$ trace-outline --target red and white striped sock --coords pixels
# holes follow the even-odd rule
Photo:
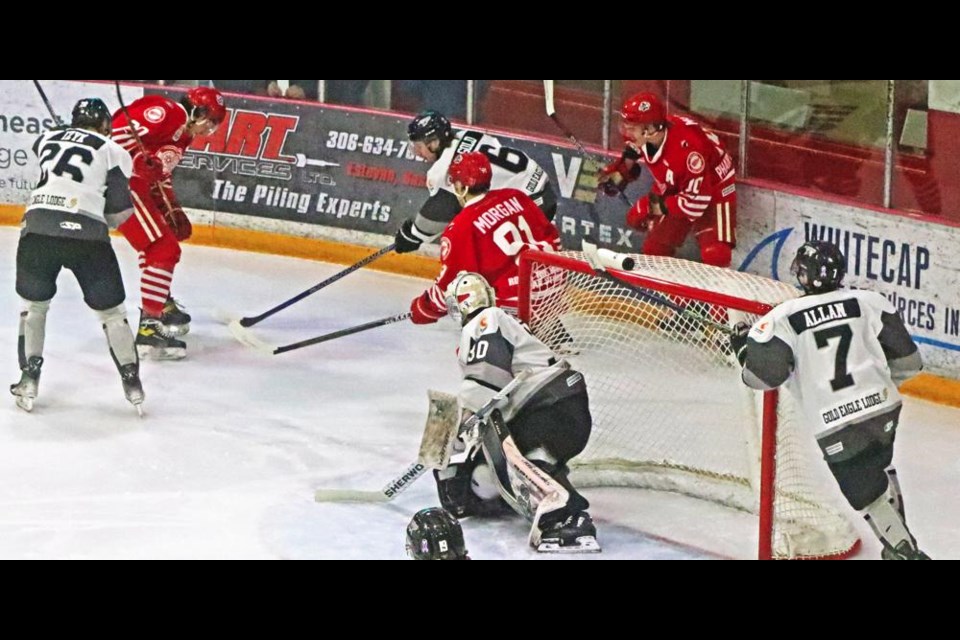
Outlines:
[[[168,270],[154,266],[144,266],[141,275],[141,295],[144,314],[151,317],[158,317],[162,315],[164,305],[169,297],[173,276],[172,269]]]

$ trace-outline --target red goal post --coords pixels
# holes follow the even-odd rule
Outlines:
[[[610,270],[613,275],[650,293],[644,296],[597,275],[579,252],[548,253],[527,250],[519,259],[519,315],[537,336],[586,375],[595,427],[586,450],[570,463],[576,482],[582,486],[628,486],[679,492],[759,515],[757,554],[760,558],[844,558],[855,552],[860,542],[844,511],[837,507],[843,500],[818,452],[812,433],[805,429],[789,394],[754,392],[739,381],[740,368],[729,348],[726,332],[690,319],[697,314],[731,327],[738,321],[754,322],[777,304],[800,294],[794,287],[767,278],[673,258],[633,255],[636,265],[632,271]],[[684,316],[676,312],[678,306],[689,310]]]

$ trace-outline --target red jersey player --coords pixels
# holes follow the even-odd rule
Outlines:
[[[627,214],[626,224],[636,229],[649,230],[642,248],[643,254],[673,256],[691,229],[695,231],[703,263],[724,267],[730,267],[732,249],[735,245],[736,207],[735,172],[732,159],[725,151],[717,136],[690,118],[666,115],[663,102],[653,93],[640,93],[628,99],[623,105],[621,130],[628,143],[621,158],[604,168],[600,179],[601,187],[610,196],[640,175],[640,165],[646,165],[655,180],[649,194],[639,199]]]
[[[433,286],[411,302],[412,321],[417,324],[433,323],[448,313],[444,292],[460,271],[478,272],[492,285],[496,293],[497,305],[515,313],[518,293],[518,255],[529,248],[555,252],[560,246],[560,238],[556,229],[528,195],[516,189],[489,190],[492,172],[490,161],[483,153],[472,152],[458,155],[451,164],[447,177],[463,207],[443,233],[441,240],[441,270]]]
[[[194,137],[212,133],[227,115],[223,98],[217,90],[205,86],[189,90],[179,104],[159,95],[144,96],[126,107],[130,118],[136,126],[135,136],[122,109],[114,113],[112,137],[133,157],[133,173],[129,183],[135,214],[118,228],[140,255],[142,314],[136,342],[140,356],[161,359],[180,359],[186,356],[186,344],[174,336],[188,333],[190,317],[179,309],[170,294],[173,273],[181,255],[179,242],[190,237],[192,228],[173,190],[171,174]]]

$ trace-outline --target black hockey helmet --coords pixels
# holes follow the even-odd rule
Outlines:
[[[448,510],[438,507],[430,507],[417,512],[407,526],[406,535],[406,552],[412,558],[418,560],[469,560],[465,546],[462,529],[458,520]]]
[[[806,293],[810,294],[831,292],[838,289],[846,271],[846,261],[844,256],[837,245],[824,241],[808,241],[798,249],[797,254],[791,266],[791,272],[796,276],[799,283]]]
[[[77,102],[72,112],[72,117],[71,126],[73,127],[93,130],[105,134],[109,134],[111,127],[112,117],[104,102],[98,98],[84,98]]]
[[[434,110],[427,110],[417,115],[408,125],[408,136],[410,140],[414,142],[421,141],[427,141],[432,138],[436,138],[441,142],[441,147],[445,147],[453,137],[451,124],[447,118],[439,112]]]

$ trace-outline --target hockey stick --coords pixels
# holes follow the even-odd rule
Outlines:
[[[319,502],[386,502],[390,501],[431,468],[446,468],[448,456],[443,459],[435,459],[433,454],[426,451],[434,445],[428,444],[431,439],[425,435],[417,460],[398,476],[389,482],[379,491],[370,491],[339,489],[318,489],[315,493],[315,500]],[[527,377],[527,373],[521,373],[495,395],[460,427],[461,431],[473,429],[494,410],[503,404],[513,390]],[[431,400],[431,410],[428,416],[426,431],[431,429],[431,421],[436,417],[434,413],[435,404]],[[445,435],[452,433],[453,429],[449,425]]]
[[[367,265],[394,250],[395,243],[387,246],[370,255],[312,287],[259,315],[250,317],[244,317],[231,323],[246,328],[254,325],[309,296],[355,271]]]
[[[67,126],[59,117],[55,112],[51,104],[38,80],[33,80],[39,94],[48,111],[56,124],[58,128],[64,128]]]
[[[597,276],[617,284],[631,291],[649,302],[669,308],[681,316],[704,325],[714,328],[729,335],[733,333],[733,329],[726,325],[699,314],[662,296],[613,275],[607,269],[609,261],[594,244],[584,241],[582,245],[582,252]],[[628,256],[623,256],[622,264],[633,259]],[[621,255],[611,251],[606,252],[615,256]],[[621,266],[614,265],[614,268],[621,268],[628,270]]]
[[[557,115],[554,100],[554,80],[544,80],[545,107],[547,116],[551,119],[563,134],[573,143],[583,156],[590,159],[599,166],[603,166],[607,162],[602,158],[589,152],[586,149],[576,136],[562,123]],[[633,206],[623,191],[619,191],[620,198],[629,206]]]
[[[410,311],[399,314],[319,336],[291,344],[280,346],[271,345],[255,337],[252,333],[247,331],[237,323],[231,323],[230,328],[235,338],[243,344],[269,355],[276,355],[368,330],[408,319],[411,315]]]

